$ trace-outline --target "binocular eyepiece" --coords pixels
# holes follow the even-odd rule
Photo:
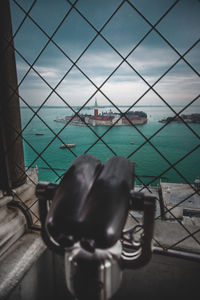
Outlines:
[[[134,164],[125,158],[116,156],[108,159],[103,166],[96,157],[86,154],[84,154],[75,159],[72,165],[66,172],[59,185],[51,183],[39,183],[36,189],[36,193],[39,199],[39,205],[43,239],[49,248],[58,253],[64,253],[65,257],[65,265],[67,286],[72,293],[80,299],[86,299],[83,297],[96,297],[96,299],[109,299],[119,286],[121,279],[121,272],[123,268],[137,268],[147,263],[151,257],[151,242],[153,233],[153,229],[155,208],[155,197],[151,196],[146,196],[141,193],[135,193],[133,189],[134,181]],[[141,238],[138,243],[133,242],[133,232],[124,231],[124,227],[128,216],[129,210],[138,210],[143,211],[143,221]],[[129,235],[128,243],[131,249],[127,252],[124,246],[123,240],[127,240],[125,236]],[[91,288],[85,288],[91,284]]]

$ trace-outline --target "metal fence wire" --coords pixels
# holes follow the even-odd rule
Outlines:
[[[72,122],[78,116],[95,138],[92,143],[84,149],[85,154],[90,152],[100,142],[104,145],[108,155],[118,155],[114,145],[110,145],[107,138],[118,120],[102,132],[98,131],[84,120],[82,114],[87,105],[93,103],[95,96],[99,95],[123,117],[127,120],[143,141],[128,154],[123,155],[130,159],[134,159],[135,155],[140,152],[148,145],[165,164],[165,168],[153,177],[152,170],[144,177],[135,174],[140,190],[152,191],[151,186],[155,184],[170,171],[175,172],[190,192],[186,194],[180,194],[178,200],[170,207],[164,206],[165,215],[169,215],[170,223],[172,219],[177,225],[177,232],[182,232],[171,238],[171,242],[166,245],[164,239],[156,240],[157,244],[165,250],[180,247],[187,240],[195,244],[195,252],[200,252],[200,232],[198,220],[198,209],[195,208],[197,226],[187,226],[177,215],[175,209],[183,207],[185,203],[194,197],[200,202],[199,190],[187,178],[180,170],[178,166],[188,160],[192,159],[193,154],[200,150],[199,132],[181,116],[184,112],[194,104],[199,104],[199,94],[188,95],[188,102],[178,110],[172,104],[157,86],[164,79],[181,63],[193,74],[199,85],[199,75],[198,66],[193,64],[192,55],[199,51],[199,37],[181,51],[171,41],[170,37],[161,30],[163,23],[170,22],[171,16],[175,17],[183,1],[166,1],[165,9],[153,11],[153,17],[147,14],[136,1],[129,0],[117,1],[108,9],[104,6],[103,24],[99,25],[94,21],[98,19],[98,14],[92,18],[88,17],[87,10],[81,0],[65,0],[66,7],[61,16],[53,15],[52,8],[47,1],[30,1],[10,0],[14,31],[13,36],[15,53],[18,61],[24,66],[22,71],[17,63],[19,81],[17,90],[10,86],[14,94],[19,92],[19,97],[22,105],[29,109],[30,119],[23,124],[23,130],[17,133],[23,138],[24,143],[29,149],[33,158],[28,164],[26,171],[29,175],[29,170],[36,165],[39,159],[43,167],[39,168],[39,173],[46,169],[53,174],[56,182],[61,178],[64,170],[55,164],[46,153],[56,140],[61,144],[65,144],[62,133]],[[150,135],[146,136],[141,126],[137,126],[128,118],[127,113],[133,109],[137,109],[143,99],[151,93],[169,110],[169,114],[173,115],[172,120],[178,117],[180,121],[196,139],[196,145],[181,157],[172,162],[166,154],[154,143],[153,139],[166,129],[168,122],[164,123],[154,132]],[[153,35],[161,40],[164,46],[175,58],[152,84],[148,81],[148,77],[144,76],[142,71],[138,71],[138,67],[131,58],[146,41]],[[112,40],[105,30],[110,26],[116,17],[120,17],[120,12],[126,6],[140,21],[144,29],[136,44],[125,53]],[[147,88],[140,95],[131,100],[131,105],[125,107],[125,110],[112,98],[104,87],[112,80],[124,64]],[[113,55],[118,57],[117,64],[109,74],[104,74],[104,78],[99,85],[93,76],[89,76],[89,66],[80,63],[97,41],[104,44]],[[74,13],[93,34],[90,38],[86,38],[77,56],[64,44],[59,43],[56,38],[59,31],[63,29],[64,24],[69,21],[69,27],[66,34],[72,34],[76,24],[70,23],[71,18]],[[71,75],[74,70],[85,80],[90,83],[91,89],[83,103],[78,108],[71,104],[70,95],[66,97],[59,89]],[[42,68],[37,66],[45,51],[51,51],[51,48],[65,59],[67,67],[56,84],[47,76]],[[74,115],[56,131],[43,116],[41,110],[48,104],[52,97],[56,98],[60,104]],[[43,149],[39,150],[27,137],[26,130],[35,118],[51,133],[51,138]],[[34,107],[30,104],[28,91],[22,92],[24,83],[29,80],[30,72],[34,73],[34,77],[40,80],[41,86],[46,89],[40,104]],[[39,48],[31,38],[32,32],[30,32],[28,50],[22,49],[17,41],[23,38],[23,31],[28,26],[36,30],[41,37]],[[46,23],[49,15],[57,18],[57,25],[51,30],[51,16],[47,24],[37,19],[37,14],[44,14],[44,19]],[[73,160],[77,155],[76,151],[69,147],[65,153]],[[40,220],[32,208],[37,203],[33,203],[25,208],[35,215],[35,224]],[[99,1],[88,1],[91,5],[91,11]],[[34,80],[28,88],[33,92],[34,86]],[[29,53],[35,46],[34,57]],[[160,220],[161,216],[157,214],[156,221]],[[186,24],[185,28],[190,30],[191,26]],[[119,30],[118,35],[124,35]],[[196,1],[191,1],[190,6]],[[37,98],[40,93],[35,93]],[[15,12],[17,12],[18,18],[16,18]],[[48,60],[45,65],[48,67]],[[30,176],[29,180],[34,181]]]

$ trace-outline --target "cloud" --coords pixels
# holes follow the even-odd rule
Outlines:
[[[39,72],[39,73],[41,76],[47,79],[51,78],[52,80],[52,78],[55,79],[59,77],[59,70],[54,68],[48,67],[47,67],[38,66],[34,68]],[[35,72],[33,76],[38,76]]]
[[[189,68],[185,68],[185,63],[179,63],[178,66],[171,71],[154,87],[157,92],[168,101],[181,105],[199,94],[199,79]],[[102,88],[102,92],[114,102],[117,104],[131,104],[138,100],[150,87],[131,69],[125,61]],[[177,59],[176,53],[170,56],[168,50],[160,48],[143,46],[135,54],[128,58],[129,63],[152,85]],[[89,52],[84,55],[78,63],[78,65],[95,84],[98,88],[115,69],[119,65],[122,60],[119,56],[102,50],[102,51]],[[74,66],[67,76],[57,88],[57,92],[71,105],[81,105],[91,97],[95,93],[96,89],[94,85]],[[40,102],[47,97],[51,91],[43,81],[38,76],[34,71],[31,71],[21,88],[22,94],[26,97],[30,103]],[[38,63],[35,67],[38,72],[54,87],[68,70],[71,65],[66,65],[65,59],[59,59],[52,65],[48,66]],[[147,93],[140,103],[147,104],[163,104],[157,95],[152,91]],[[100,104],[104,105],[109,103],[99,91],[97,95]],[[27,67],[24,63],[17,63],[18,73],[26,71]],[[59,105],[58,97],[52,97],[48,105]]]
[[[200,94],[200,91],[199,78],[193,74],[169,74],[155,86],[155,90],[159,92],[168,102],[180,104],[185,104],[192,100]]]
[[[78,66],[83,67],[89,69],[103,68],[106,69],[114,69],[120,62],[122,60],[119,55],[117,55],[113,52],[100,51],[96,51],[88,54],[87,53],[79,60],[78,65]]]
[[[43,77],[46,79],[57,79],[60,75],[60,70],[57,68],[56,68],[45,66],[33,65],[34,70],[32,68],[29,72],[30,75],[27,74],[27,77],[31,77],[30,80],[37,77],[39,78],[38,74],[34,71],[35,70]],[[17,65],[17,70],[19,77],[20,77],[27,72],[30,68],[30,67],[28,64],[20,62],[18,62]]]
[[[148,71],[152,70],[152,68],[156,69],[170,66],[177,58],[178,60],[178,55],[173,51],[166,49],[154,47],[148,47],[140,46],[139,50],[137,50],[131,55],[127,58],[127,62],[131,65],[138,70],[143,71]],[[122,62],[123,58],[119,56],[116,52],[112,51],[113,52],[100,51],[96,51],[91,53],[83,55],[83,56],[78,63],[78,66],[85,68],[89,70],[102,69],[106,70],[107,69],[114,69]],[[125,68],[127,64],[124,62],[121,68]]]
[[[128,58],[128,62],[135,67],[138,71],[143,71],[150,72],[157,70],[161,68],[166,68],[170,66],[178,59],[178,55],[173,51],[168,48],[150,47],[139,46],[139,50],[137,50]]]

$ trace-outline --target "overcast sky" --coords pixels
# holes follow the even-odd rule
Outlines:
[[[90,98],[89,106],[94,103],[96,97],[100,105],[110,104],[107,98],[111,99],[116,105],[131,105],[141,98],[137,105],[163,105],[162,100],[152,91],[145,93],[149,88],[148,84],[153,85],[179,58],[179,52],[182,56],[200,37],[200,0],[180,0],[175,6],[156,27],[160,32],[178,52],[176,53],[156,31],[152,30],[138,47],[131,53],[132,50],[151,29],[151,25],[143,19],[129,3],[119,0],[80,0],[76,2],[75,8],[71,9],[71,5],[65,0],[38,0],[30,11],[31,19],[27,17],[20,30],[16,35],[14,41],[16,49],[31,65],[35,60],[34,69],[50,84],[65,101],[71,105],[82,105]],[[182,59],[154,88],[163,98],[171,104],[185,105],[200,94],[200,78]],[[27,75],[20,86],[20,95],[31,105],[39,105],[47,98],[46,105],[64,105],[63,101],[54,92],[50,95],[51,89],[38,75],[34,70],[29,70],[29,66],[21,56],[16,53],[18,77],[19,84],[27,71]],[[146,18],[153,26],[175,1],[169,0],[129,0]],[[30,0],[11,0],[11,9],[14,34],[25,15],[20,6],[27,12],[34,1]],[[198,73],[200,69],[200,42],[195,47],[184,57]],[[34,24],[33,20],[39,24],[49,37],[53,34],[59,23],[68,14],[59,30],[53,35],[53,40],[63,51],[62,53],[52,42],[48,43],[48,37]],[[83,56],[79,57],[93,39],[94,40]],[[97,32],[103,28],[101,32],[106,41],[100,36],[96,37]],[[80,14],[84,15],[93,26],[92,28]],[[48,44],[38,59],[38,55],[46,43]],[[57,88],[57,85],[66,73],[68,74]],[[107,21],[116,10],[113,17],[106,26]],[[122,56],[127,58],[127,62],[122,63]],[[106,79],[117,68],[110,79]],[[102,92],[95,93],[100,86]],[[144,78],[138,76],[132,67]],[[200,102],[198,98],[195,103],[199,106]],[[75,61],[78,67],[72,65]],[[110,47],[109,43],[113,45],[114,49]],[[116,9],[121,5],[120,10]],[[91,81],[86,76],[90,77]]]

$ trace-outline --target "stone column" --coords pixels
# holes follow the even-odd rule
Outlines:
[[[10,9],[8,0],[2,0],[0,3],[0,189],[9,191],[8,190],[21,185],[26,181],[23,145],[21,134],[21,120],[19,103],[18,88],[16,66],[15,55],[13,47],[12,27],[11,20]]]

